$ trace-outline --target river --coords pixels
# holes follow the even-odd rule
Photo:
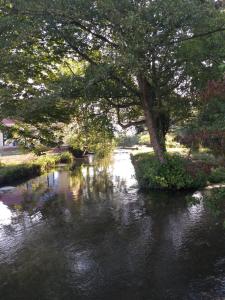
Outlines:
[[[33,179],[0,196],[0,300],[121,300],[206,299],[225,299],[225,231],[207,209],[202,201],[195,204],[187,204],[184,192],[174,193],[152,192],[147,194],[139,191],[129,153],[122,150],[117,150],[110,161],[95,162],[92,156],[85,162],[74,167],[72,171],[63,167],[46,175]]]

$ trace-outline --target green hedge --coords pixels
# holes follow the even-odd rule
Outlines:
[[[23,181],[25,180],[41,174],[41,170],[40,165],[36,164],[18,164],[20,165],[5,166],[0,168],[0,186],[8,184],[11,184],[15,182]]]
[[[187,189],[191,189],[205,186],[207,182],[207,174],[203,170],[194,168],[194,172],[190,172],[191,167],[189,161],[185,159],[178,155],[167,155],[165,164],[160,164],[156,158],[154,154],[144,153],[139,154],[132,156],[132,161],[134,165],[137,179],[141,187],[147,189],[169,189],[174,190]]]
[[[20,164],[16,165],[4,165],[0,166],[0,186],[8,184],[12,184],[16,182],[21,182],[33,177],[38,176],[52,169],[59,163],[70,163],[74,160],[73,159],[72,155],[68,152],[63,152],[63,153],[56,155],[51,155],[41,156],[33,162]]]

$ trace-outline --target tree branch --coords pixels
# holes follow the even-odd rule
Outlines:
[[[141,125],[141,124],[145,124],[145,119],[140,120],[136,121],[128,122],[130,123],[124,124],[122,123],[120,115],[120,111],[118,107],[116,111],[117,115],[117,123],[124,129],[126,129],[132,126]]]
[[[114,107],[115,108],[121,109],[122,108],[127,108],[131,106],[138,106],[139,104],[138,102],[134,101],[126,103],[117,104],[113,102],[110,98],[105,98],[106,101],[110,103],[110,105]]]
[[[197,38],[203,37],[206,36],[219,32],[225,31],[225,27],[220,28],[222,27],[215,29],[210,31],[197,34],[190,37],[182,38],[179,39],[179,38],[176,40],[171,41],[169,44],[174,44],[179,43],[185,41],[191,40]]]
[[[81,29],[82,29],[87,32],[91,34],[97,38],[103,41],[104,42],[105,42],[116,48],[118,48],[118,45],[115,43],[114,43],[104,36],[98,33],[96,33],[90,29],[86,27],[81,23],[77,21],[74,20],[68,23],[62,23],[65,25],[72,24],[70,25],[75,25]]]
[[[54,27],[56,31],[57,31],[61,38],[65,39],[64,40],[71,48],[73,50],[81,57],[85,60],[89,62],[89,63],[93,65],[97,65],[97,63],[93,60],[85,53],[78,49],[80,48],[77,47],[72,43],[71,42],[66,36],[64,33],[59,30],[55,24],[54,23]]]

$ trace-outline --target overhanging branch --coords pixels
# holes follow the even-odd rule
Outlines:
[[[210,31],[197,34],[194,35],[189,37],[177,39],[173,41],[172,41],[168,44],[174,44],[179,43],[181,42],[190,40],[202,37],[208,36],[218,32],[222,32],[225,31],[225,27],[219,28],[215,29]]]
[[[118,109],[116,110],[117,114],[117,121],[118,125],[119,125],[124,129],[126,129],[132,126],[135,126],[145,124],[145,119],[137,120],[138,121],[133,121],[126,123],[127,124],[122,123],[120,115],[120,110]]]

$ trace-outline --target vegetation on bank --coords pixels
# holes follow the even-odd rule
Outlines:
[[[151,145],[150,140],[149,134],[147,132],[143,132],[139,134],[134,134],[130,135],[124,134],[125,133],[119,135],[116,139],[116,144],[117,142],[118,147],[131,147],[139,145],[142,146],[144,145],[149,146]]]
[[[76,124],[72,124],[68,129],[67,135],[65,139],[65,143],[69,145],[69,150],[73,155],[74,157],[81,158],[85,155],[89,153],[94,153],[98,158],[102,158],[108,155],[115,148],[114,135],[113,130],[110,123],[100,117],[99,117],[94,120],[90,117],[86,116],[79,124],[79,128]]]
[[[73,157],[71,153],[67,152],[63,152],[63,153],[55,155],[51,155],[41,156],[38,158],[34,160],[27,163],[16,164],[12,164],[8,165],[1,164],[0,169],[0,186],[5,185],[12,184],[16,182],[21,182],[33,177],[38,176],[54,168],[57,164],[62,163],[72,163],[73,161]]]
[[[225,229],[225,184],[218,184],[219,185],[214,185],[207,188],[203,190],[199,193],[195,193],[191,196],[186,196],[187,203],[191,205],[195,205],[200,203],[201,200],[204,200],[204,204],[208,209],[212,215],[216,218],[217,224],[222,224]],[[225,183],[225,179],[224,182]]]
[[[156,159],[155,154],[151,153],[140,153],[132,156],[132,161],[134,165],[136,173],[136,176],[141,188],[146,189],[167,189],[173,190],[190,189],[194,189],[205,186],[211,183],[218,183],[225,182],[225,168],[217,165],[213,162],[209,162],[201,160],[194,160],[190,158],[186,158],[181,156],[177,154],[166,154],[166,163],[162,164]]]
[[[41,154],[50,147],[68,144],[73,155],[82,157],[87,150],[102,158],[113,149],[114,135],[118,125],[125,130],[132,126],[141,136],[121,139],[120,145],[136,142],[141,145],[150,143],[156,155],[147,159],[140,157],[133,158],[140,181],[151,188],[161,188],[178,189],[202,186],[208,182],[221,180],[223,173],[209,162],[197,162],[190,159],[189,152],[195,151],[202,147],[206,147],[218,155],[224,155],[225,136],[224,73],[225,69],[224,6],[214,1],[172,0],[145,1],[141,4],[137,1],[118,1],[119,5],[115,5],[115,0],[99,1],[65,1],[68,5],[62,5],[62,1],[23,1],[9,1],[3,3],[1,7],[1,18],[0,55],[2,70],[0,78],[0,108],[1,118],[11,118],[15,120],[15,126],[8,128],[7,135],[36,154]],[[184,145],[183,149],[174,147],[174,141],[165,140],[171,131],[175,134],[178,142]],[[44,169],[55,163],[41,158],[40,167]],[[169,150],[187,155],[186,159],[179,156],[165,154]],[[70,23],[72,10],[74,19],[79,20],[79,24]],[[143,130],[149,134],[144,136]]]
[[[202,118],[202,128],[205,128],[205,115],[202,108],[207,106],[209,114],[217,112],[201,99],[209,81],[219,83],[224,79],[224,51],[225,47],[224,30],[224,7],[221,1],[172,0],[144,1],[118,1],[119,5],[115,5],[115,0],[97,1],[61,1],[8,0],[1,4],[1,21],[0,52],[2,70],[0,90],[1,118],[12,118],[17,120],[17,137],[32,149],[38,143],[52,147],[60,145],[64,137],[63,125],[73,123],[76,139],[81,136],[85,144],[92,144],[92,137],[95,137],[94,147],[103,138],[108,138],[118,125],[125,129],[134,126],[145,126],[148,131],[157,159],[164,163],[165,143],[165,135],[176,126],[182,125],[198,115]],[[74,20],[80,20],[78,25],[71,21],[71,10]],[[213,127],[210,135],[215,134]],[[58,23],[60,28],[55,29]],[[16,28],[16,33],[11,28]]]
[[[208,208],[212,211],[215,216],[220,216],[224,217],[225,216],[224,212],[225,206],[225,188],[223,187],[219,188],[216,188],[209,191],[208,190],[206,194],[205,192],[204,199],[206,204]],[[225,222],[224,220],[224,224],[225,226]]]

